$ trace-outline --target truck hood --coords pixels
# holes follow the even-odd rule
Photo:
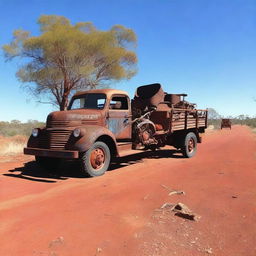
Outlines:
[[[50,113],[47,118],[47,128],[64,127],[73,127],[80,126],[84,124],[93,124],[98,125],[102,122],[102,118],[103,114],[102,115],[102,110],[86,109],[76,109],[78,110],[57,111]]]

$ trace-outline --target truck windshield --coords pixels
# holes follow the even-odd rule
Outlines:
[[[102,93],[90,93],[86,94],[73,98],[70,105],[69,110],[80,109],[103,109],[105,105],[106,99],[106,95]]]

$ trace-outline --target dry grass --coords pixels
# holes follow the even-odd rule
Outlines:
[[[204,131],[207,133],[212,133],[216,131],[216,129],[218,128],[213,125],[208,125],[207,129]]]
[[[23,149],[26,145],[27,141],[28,138],[26,136],[16,135],[17,136],[7,137],[0,136],[0,155],[11,155],[18,154],[23,152]]]
[[[205,130],[212,130],[216,128],[214,125],[208,125],[207,129]]]

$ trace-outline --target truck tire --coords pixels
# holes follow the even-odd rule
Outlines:
[[[81,155],[81,171],[87,176],[91,177],[100,176],[104,174],[108,169],[110,162],[111,156],[109,148],[105,143],[101,141],[96,141],[90,149],[85,152],[84,151]]]
[[[193,157],[196,153],[197,149],[197,138],[195,134],[196,133],[190,132],[188,133],[187,133],[184,139],[184,142],[181,149],[184,157],[189,158]]]
[[[45,157],[39,156],[35,156],[36,163],[40,165],[42,167],[47,170],[56,171],[58,170],[61,160],[62,159],[57,158]]]

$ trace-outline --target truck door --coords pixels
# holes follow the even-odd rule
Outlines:
[[[129,97],[125,95],[113,95],[111,99],[109,104],[109,108],[107,118],[107,125],[109,130],[114,134],[115,134],[117,141],[127,140],[131,140],[131,109]]]

